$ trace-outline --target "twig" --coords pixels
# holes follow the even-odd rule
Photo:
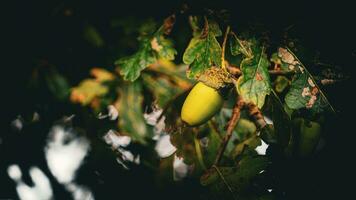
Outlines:
[[[277,70],[269,70],[269,74],[274,75],[287,75],[296,73],[296,71],[292,70],[285,71]]]
[[[206,170],[207,169],[204,162],[201,149],[200,146],[199,141],[197,137],[197,130],[195,129],[193,129],[194,134],[195,132],[194,139],[194,144],[198,160],[199,163],[204,170]]]
[[[238,76],[242,74],[242,72],[240,68],[236,66],[228,65],[230,66],[226,66],[227,70],[232,74],[236,76]],[[268,70],[269,74],[274,75],[287,75],[296,73],[295,71],[291,70],[286,71],[276,70]]]
[[[214,165],[218,165],[218,164],[220,161],[226,148],[227,144],[231,137],[234,129],[237,123],[240,118],[240,113],[245,104],[241,97],[237,97],[237,99],[233,109],[232,115],[227,125],[227,129],[226,134],[222,141],[218,150],[218,153],[215,160]]]
[[[227,26],[223,41],[222,47],[221,60],[221,68],[225,71],[226,71],[225,62],[225,51],[227,39],[228,35],[230,31],[230,26]]]
[[[267,124],[263,116],[261,111],[260,110],[254,103],[248,103],[246,106],[248,110],[250,116],[253,118],[258,129],[260,130],[266,126]]]

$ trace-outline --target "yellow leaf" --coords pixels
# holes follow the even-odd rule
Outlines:
[[[93,79],[84,79],[79,85],[79,86],[72,88],[71,92],[70,99],[73,103],[79,103],[83,105],[87,105],[92,102],[95,97],[98,97],[104,95],[108,92],[108,88],[97,81]]]

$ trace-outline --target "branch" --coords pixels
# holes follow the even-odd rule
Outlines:
[[[296,73],[296,71],[290,70],[286,71],[276,70],[269,70],[269,74],[274,75],[288,75]]]
[[[266,126],[267,124],[263,116],[261,111],[260,110],[256,105],[252,103],[249,103],[246,105],[248,110],[249,115],[253,118],[257,128],[260,130]]]
[[[227,125],[227,129],[226,134],[222,141],[218,150],[218,153],[214,163],[214,166],[218,165],[221,159],[226,148],[227,144],[231,137],[234,129],[237,123],[240,118],[240,113],[245,104],[243,100],[238,96],[235,104],[233,110],[232,115]]]
[[[225,51],[227,39],[228,35],[230,31],[230,26],[227,26],[227,27],[224,37],[222,47],[221,63],[221,68],[226,71],[225,56]]]
[[[227,68],[227,70],[232,74],[236,76],[238,76],[242,74],[242,72],[240,68],[236,66],[230,65],[225,67]],[[296,71],[289,70],[289,71],[273,70],[269,70],[269,74],[274,75],[285,75],[294,74],[295,72]]]

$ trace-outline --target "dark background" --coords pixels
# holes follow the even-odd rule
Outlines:
[[[94,24],[107,39],[106,43],[116,43],[121,34],[108,32],[110,19],[130,16],[140,19],[151,17],[160,20],[177,10],[181,8],[183,1],[89,1],[79,0],[75,1],[12,1],[1,6],[3,23],[1,29],[3,43],[2,47],[3,65],[1,69],[2,107],[1,115],[5,126],[0,134],[5,138],[10,138],[8,124],[20,113],[30,113],[46,104],[49,110],[56,110],[53,116],[48,116],[48,122],[43,126],[50,126],[50,120],[70,112],[53,103],[49,93],[40,92],[36,93],[27,89],[28,81],[34,68],[39,61],[44,60],[56,65],[59,71],[69,79],[70,83],[74,85],[88,75],[88,69],[94,66],[110,66],[110,59],[116,57],[105,50],[100,50],[90,47],[83,38],[82,33],[83,27],[89,24]],[[231,12],[231,24],[236,31],[247,29],[252,24],[261,24],[277,40],[282,38],[282,33],[286,27],[293,25],[294,36],[299,39],[306,48],[320,53],[321,59],[327,63],[341,67],[341,71],[350,76],[348,80],[326,88],[329,99],[338,111],[334,123],[330,124],[325,134],[327,141],[327,146],[315,160],[306,162],[297,166],[286,166],[284,174],[291,174],[285,186],[289,192],[291,199],[303,199],[340,198],[352,192],[351,184],[354,172],[353,162],[355,142],[352,126],[354,118],[352,109],[354,87],[353,76],[356,54],[354,6],[346,1],[335,1],[331,2],[319,1],[193,1],[187,2],[193,13],[199,13],[205,8],[210,8],[215,10],[226,9]],[[0,146],[0,162],[16,161],[21,159],[21,153],[27,145],[30,157],[40,150],[30,150],[41,142],[32,142],[36,139],[29,137],[26,142],[18,143],[14,140],[5,146],[6,139]],[[1,167],[0,186],[0,198],[12,198],[15,193],[12,182],[7,179],[5,171]],[[141,180],[139,174],[126,174],[124,180],[129,182],[119,184],[122,189],[137,186],[136,182],[141,182],[138,188],[148,186],[144,191],[149,191],[150,183]],[[114,181],[108,190],[98,188],[99,192],[114,191],[116,187]],[[72,12],[70,16],[64,16],[65,9]],[[34,162],[44,162],[39,158],[33,157]],[[167,199],[172,198],[172,194],[168,194]],[[190,195],[194,195],[194,191],[190,191]],[[108,193],[111,200],[113,194]],[[136,193],[132,198],[140,196]],[[156,193],[151,191],[153,197]],[[120,51],[125,54],[125,49]],[[184,25],[178,26],[184,29]]]

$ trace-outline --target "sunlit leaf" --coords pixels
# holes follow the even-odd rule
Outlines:
[[[221,64],[221,48],[219,43],[216,38],[221,35],[221,31],[217,24],[209,21],[205,23],[205,26],[200,35],[193,36],[190,42],[183,55],[183,63],[190,65],[188,77],[193,77],[214,65],[219,67]]]
[[[90,70],[90,74],[98,81],[102,82],[106,81],[110,81],[114,79],[115,77],[112,73],[102,68],[93,68]]]
[[[270,79],[268,70],[269,64],[270,64],[264,51],[264,49],[259,49],[258,46],[254,52],[254,58],[246,58],[242,61],[241,65],[242,75],[238,80],[236,85],[238,93],[241,95],[246,102],[251,102],[255,104],[261,109],[264,104],[266,95],[270,94],[271,88]]]
[[[70,99],[73,103],[79,103],[83,105],[87,105],[92,102],[95,97],[99,97],[104,95],[109,91],[108,87],[104,85],[100,82],[96,80],[92,79],[84,79],[79,85],[79,86],[72,88],[71,92]]]
[[[116,61],[115,63],[119,68],[118,70],[125,80],[135,81],[140,75],[141,71],[147,67],[155,62],[156,62],[156,58],[152,49],[150,41],[146,40],[145,40],[143,41],[142,41],[139,49],[136,53],[128,57],[122,58]]]
[[[148,26],[146,31],[146,28],[142,28],[141,32],[143,32],[139,38],[140,44],[138,51],[134,54],[128,57],[118,59],[115,63],[119,68],[118,70],[125,80],[135,81],[140,75],[141,71],[157,61],[158,58],[173,60],[177,52],[173,47],[173,45],[171,41],[164,36],[172,27],[167,27],[167,24],[163,24],[155,33],[150,34],[153,25]],[[165,23],[168,21],[166,19]],[[172,26],[174,24],[169,24]],[[148,33],[144,32],[147,31]]]

